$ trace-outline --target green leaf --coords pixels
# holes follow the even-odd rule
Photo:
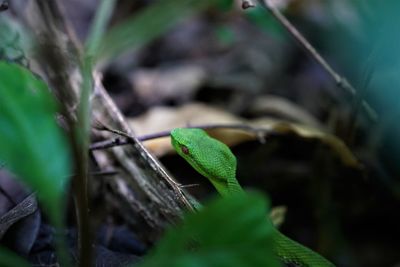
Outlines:
[[[34,190],[36,190],[39,197],[54,221],[61,221],[62,207],[65,194],[65,190],[70,174],[70,162],[68,146],[65,137],[55,121],[56,107],[48,87],[27,70],[17,65],[0,62],[0,160],[4,162],[6,168],[13,172]]]
[[[266,220],[267,208],[267,201],[259,194],[252,194],[218,199],[196,214],[187,215],[182,225],[169,231],[152,253],[148,256],[140,267],[159,266],[180,266],[191,267],[212,266],[219,267],[274,266],[278,266],[276,259],[272,252],[272,225]]]
[[[0,266],[5,267],[17,267],[15,266],[22,267],[27,267],[31,266],[30,264],[13,252],[3,247],[0,247]]]
[[[98,9],[95,15],[95,17],[90,29],[88,39],[86,40],[85,47],[86,56],[89,55],[90,57],[95,55],[99,51],[97,51],[100,46],[101,40],[105,31],[107,24],[109,21],[115,6],[115,0],[102,0]]]
[[[257,7],[255,8],[251,8],[245,11],[246,16],[248,19],[262,30],[271,35],[278,40],[282,41],[286,40],[287,35],[286,34],[281,26],[275,21],[273,17],[268,14],[268,12],[261,7],[257,5]]]
[[[32,41],[29,35],[25,29],[18,22],[14,20],[10,17],[5,17],[0,15],[0,60],[12,61],[13,62],[18,62],[22,64],[28,64],[28,60],[25,56],[25,51],[28,51],[32,45]]]
[[[189,16],[212,5],[226,4],[232,2],[225,0],[167,0],[169,1],[161,0],[146,8],[138,14],[111,28],[104,38],[100,50],[100,57],[104,59],[114,58],[128,51],[135,49],[161,35]]]

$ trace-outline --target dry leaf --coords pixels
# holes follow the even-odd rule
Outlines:
[[[296,134],[299,138],[314,139],[325,144],[333,150],[346,165],[358,168],[360,165],[358,161],[342,140],[320,129],[302,124],[294,123],[278,119],[264,118],[252,120],[246,120],[235,116],[222,110],[202,104],[190,104],[178,108],[162,107],[158,107],[153,109],[144,115],[129,121],[136,134],[141,136],[180,127],[221,124],[228,125],[236,124],[247,125],[259,130],[266,135],[270,133],[279,134]],[[220,140],[230,146],[238,144],[245,141],[257,139],[257,135],[251,132],[234,129],[213,129],[208,131],[210,135]],[[157,156],[161,156],[172,151],[169,138],[158,138],[160,139],[150,140],[145,142],[146,147]]]

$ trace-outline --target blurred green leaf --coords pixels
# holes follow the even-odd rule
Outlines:
[[[106,26],[109,21],[115,6],[115,0],[103,0],[101,2],[97,12],[96,11],[95,17],[90,30],[88,38],[86,41],[85,46],[86,47],[85,52],[90,56],[96,55],[97,51],[100,46],[102,37],[103,37],[106,27]]]
[[[215,33],[217,38],[220,43],[227,46],[232,45],[236,40],[236,35],[234,31],[229,27],[224,25],[220,25],[215,28]]]
[[[283,28],[276,21],[266,10],[261,7],[257,6],[256,8],[251,8],[245,11],[246,15],[248,19],[262,30],[271,35],[279,40],[283,41],[287,39],[287,36]]]
[[[161,0],[154,4],[153,4],[131,18],[111,28],[104,38],[100,50],[100,58],[105,59],[114,58],[130,50],[136,49],[141,46],[159,36],[189,16],[212,5],[222,5],[226,6],[231,1],[223,0],[167,0],[169,1]]]
[[[67,143],[61,130],[57,125],[55,120],[56,110],[55,104],[47,86],[26,69],[14,64],[0,62],[0,159],[5,162],[5,167],[16,174],[34,190],[36,190],[40,199],[54,220],[59,221],[63,212],[62,205],[70,172],[70,162]]]
[[[3,247],[0,247],[0,266],[5,267],[27,267],[31,266],[30,264],[13,252]]]
[[[81,136],[81,144],[84,158],[88,157],[86,152],[89,141],[90,129],[90,103],[89,98],[93,85],[93,68],[94,60],[99,49],[107,25],[111,17],[115,4],[115,0],[102,0],[96,13],[89,32],[89,35],[85,43],[85,49],[82,60],[81,68],[81,72],[83,80],[82,82],[80,100],[78,112],[78,119],[79,127],[76,128],[79,132],[78,136]]]
[[[215,1],[217,2],[217,6],[215,7],[221,11],[228,11],[232,9],[234,2],[233,0],[218,0],[220,1]]]
[[[276,258],[272,252],[272,225],[266,220],[267,208],[267,201],[260,194],[254,194],[221,198],[213,202],[198,213],[187,215],[182,225],[169,231],[154,250],[145,260],[141,267],[158,266],[213,267],[220,267],[273,266],[277,266]]]
[[[18,22],[14,20],[9,17],[0,16],[0,60],[12,61],[13,62],[18,62],[24,65],[28,65],[28,61],[25,56],[25,52],[31,48],[32,42],[31,38],[27,32]]]

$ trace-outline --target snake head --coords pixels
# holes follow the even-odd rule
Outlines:
[[[227,145],[209,136],[204,130],[195,128],[177,128],[171,131],[171,141],[172,145],[179,155],[183,157],[191,166],[201,174],[210,180],[219,191],[224,190],[223,187],[227,187],[229,179],[235,179],[236,171],[236,159]]]

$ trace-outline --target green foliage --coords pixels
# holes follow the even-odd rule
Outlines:
[[[15,266],[22,267],[27,267],[32,266],[20,257],[14,253],[2,247],[0,247],[0,266],[5,267],[17,267]]]
[[[17,65],[0,62],[0,158],[5,164],[6,168],[12,171],[33,189],[37,191],[38,195],[54,220],[60,220],[62,209],[62,202],[65,195],[65,189],[70,173],[70,162],[67,143],[55,120],[56,106],[46,85],[27,70]]]
[[[269,35],[273,35],[275,39],[282,40],[286,40],[287,35],[286,34],[281,26],[274,19],[267,11],[258,5],[257,6],[256,8],[251,8],[245,11],[246,15],[248,19],[262,30],[269,34]]]
[[[96,12],[94,20],[92,24],[88,38],[85,45],[86,47],[85,51],[90,57],[96,54],[101,42],[101,40],[106,29],[106,26],[111,16],[114,9],[115,4],[115,0],[103,0],[101,2],[97,12]]]
[[[234,2],[233,4],[233,0],[221,0],[217,1],[214,2],[216,2],[216,6],[217,10],[224,12],[224,11],[228,11],[232,9]]]
[[[215,32],[216,36],[221,44],[226,45],[230,45],[236,41],[236,38],[235,33],[231,28],[224,25],[219,25],[219,26],[215,28]]]
[[[217,199],[198,213],[187,215],[182,225],[169,231],[152,253],[148,256],[140,267],[159,266],[183,266],[188,267],[213,266],[217,267],[277,266],[276,259],[272,252],[272,225],[266,220],[267,208],[267,201],[260,195],[253,193]]]
[[[100,50],[100,57],[107,59],[116,57],[130,50],[136,49],[140,46],[145,44],[164,33],[180,22],[181,22],[190,15],[212,5],[222,6],[226,6],[232,2],[231,0],[200,0],[170,0],[168,1],[162,0],[146,8],[138,14],[134,16],[110,29],[104,38]]]
[[[115,0],[102,0],[93,20],[89,33],[89,35],[85,43],[85,49],[81,64],[81,72],[83,80],[81,88],[80,103],[78,111],[78,119],[79,125],[76,130],[80,131],[79,132],[78,136],[81,136],[82,150],[86,159],[87,155],[86,151],[89,143],[90,127],[90,103],[89,98],[93,85],[92,77],[93,73],[93,67],[95,63],[95,58],[99,48],[106,29],[107,23],[108,23],[114,9],[115,4]]]
[[[10,18],[5,18],[0,15],[0,60],[12,61],[13,62],[18,62],[22,64],[27,65],[27,60],[23,51],[27,51],[30,47],[32,42],[29,36],[22,26],[17,23]]]

